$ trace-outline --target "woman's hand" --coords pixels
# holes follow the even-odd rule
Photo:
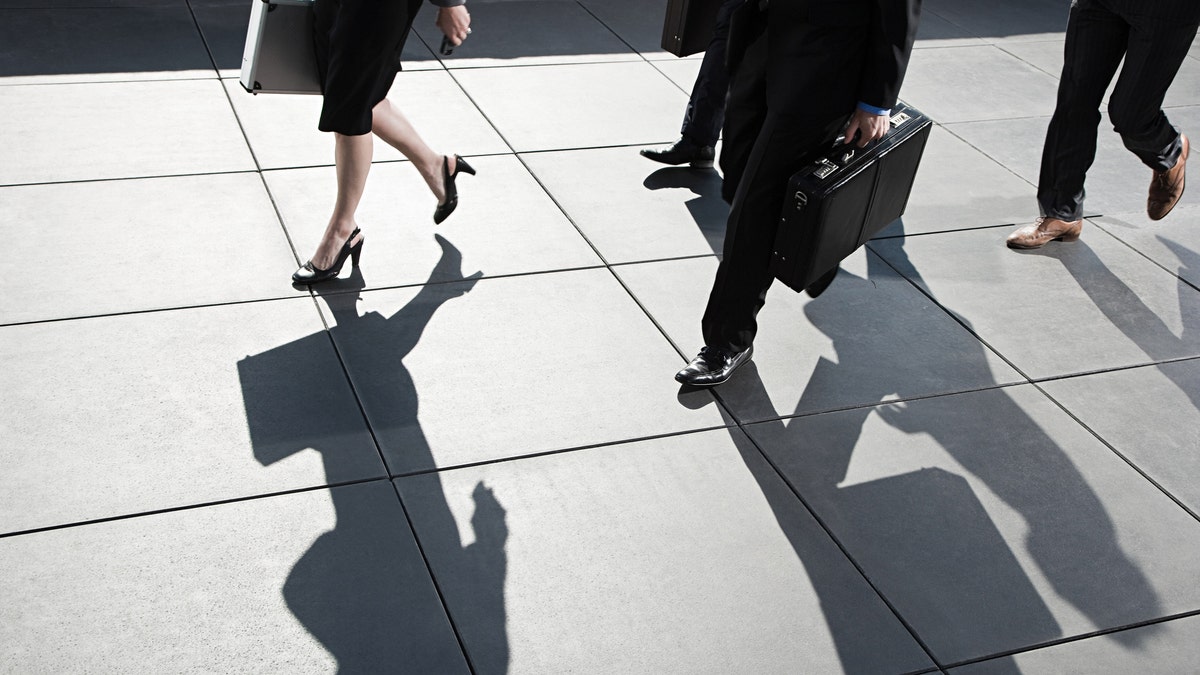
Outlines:
[[[857,145],[861,148],[876,140],[882,139],[888,132],[890,124],[890,115],[877,115],[856,107],[845,133],[845,144],[853,142],[856,132],[861,134]]]
[[[470,32],[470,16],[465,5],[439,8],[436,24],[455,47],[461,45]]]

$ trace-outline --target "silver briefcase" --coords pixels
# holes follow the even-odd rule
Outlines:
[[[313,40],[314,27],[313,0],[251,0],[253,4],[247,34],[241,70],[240,82],[247,91],[255,93],[321,94],[321,90]]]

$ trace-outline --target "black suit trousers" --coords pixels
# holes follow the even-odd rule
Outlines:
[[[699,145],[712,146],[716,144],[723,126],[726,97],[730,80],[726,68],[726,47],[730,24],[730,18],[734,9],[744,0],[725,0],[718,8],[713,36],[706,50],[692,90],[681,131],[682,136]]]
[[[774,280],[768,268],[789,177],[803,166],[806,155],[820,144],[833,140],[844,126],[855,105],[852,77],[846,77],[842,67],[853,73],[862,63],[852,55],[843,59],[825,49],[831,44],[848,44],[852,49],[862,44],[853,31],[813,31],[814,70],[796,80],[811,84],[811,105],[795,110],[771,109],[767,94],[767,40],[765,35],[749,47],[731,84],[727,108],[722,162],[726,188],[733,188],[731,209],[727,223],[722,256],[701,325],[706,345],[739,352],[751,346],[757,331],[756,317]],[[840,78],[852,86],[841,92],[829,83]]]
[[[1126,147],[1150,168],[1160,172],[1173,167],[1181,152],[1180,135],[1162,111],[1162,102],[1195,37],[1200,19],[1200,0],[1077,0],[1072,6],[1067,28],[1063,67],[1054,114],[1049,125],[1043,151],[1037,199],[1043,215],[1070,221],[1083,217],[1085,175],[1095,159],[1101,100],[1123,58],[1124,64],[1109,102],[1110,119]]]

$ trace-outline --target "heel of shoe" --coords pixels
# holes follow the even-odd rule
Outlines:
[[[350,256],[352,264],[352,268],[358,268],[359,266],[363,245],[365,238],[363,238],[350,249]]]
[[[459,155],[455,155],[456,165],[455,174],[461,172],[476,176],[476,170],[472,167]]]
[[[1063,232],[1056,240],[1064,242],[1072,242],[1076,241],[1081,237],[1082,229],[1082,221],[1079,224]]]

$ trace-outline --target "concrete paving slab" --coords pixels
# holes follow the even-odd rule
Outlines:
[[[311,299],[299,299],[0,328],[0,374],[7,400],[0,412],[0,456],[6,469],[0,476],[0,534],[380,476],[382,464]]]
[[[1056,40],[1039,42],[1006,44],[1002,47],[1005,51],[1057,78],[1061,74],[1065,37]],[[1200,64],[1191,59],[1185,59],[1164,102],[1164,107],[1169,108],[1200,105]],[[1119,68],[1105,95],[1102,110],[1107,110],[1108,102],[1120,73]]]
[[[721,198],[721,177],[715,170],[664,166],[641,157],[637,148],[622,147],[596,150],[529,154],[522,156],[539,180],[609,263],[649,260],[692,255],[708,255],[721,249],[729,207]]]
[[[1123,214],[1145,211],[1146,192],[1153,172],[1124,147],[1119,136],[1113,132],[1109,117],[1105,113],[1099,125],[1097,156],[1087,176],[1085,210],[1086,215]],[[1005,120],[949,125],[949,129],[1035,186],[1040,172],[1040,158],[1050,117],[1038,117],[1019,120]],[[1171,122],[1186,133],[1190,129],[1200,129],[1200,106],[1168,109]],[[1200,196],[1185,191],[1180,205],[1200,204]],[[1035,189],[1029,194],[1036,200]]]
[[[944,125],[945,129],[1021,178],[1031,187],[1027,192],[1027,199],[1033,207],[1033,214],[1037,215],[1036,186],[1040,171],[1040,160],[1050,116],[1019,119],[997,120]],[[1087,200],[1088,215],[1099,213],[1093,209],[1092,200]]]
[[[397,481],[434,574],[477,672],[659,673],[664,672],[913,672],[933,664],[739,430],[734,428],[404,478]]]
[[[1034,188],[1025,180],[940,125],[932,129],[903,219],[884,230],[877,236],[894,236],[904,233],[912,234],[975,228],[1003,224],[1031,222],[1038,214]]]
[[[1200,459],[1194,451],[1200,447],[1200,361],[1191,360],[1047,382],[1043,385],[1047,393],[1156,482],[1195,512],[1200,513]],[[1154,405],[1144,406],[1135,404],[1141,401],[1152,401]]]
[[[663,73],[683,91],[685,95],[690,96],[702,63],[701,59],[687,58],[670,60],[657,60],[653,62],[654,66]],[[681,125],[686,109],[686,101],[684,106],[681,110],[679,116]]]
[[[666,13],[667,0],[580,0],[580,4],[625,42],[647,59],[674,59],[678,57],[661,49],[663,25]],[[687,58],[702,58],[702,53]]]
[[[417,172],[407,161],[374,165],[357,219],[365,235],[361,271],[362,283],[371,288],[461,279],[461,273],[495,276],[601,265],[601,259],[515,157],[509,156],[469,158],[479,175],[475,177],[463,174],[458,182],[459,208],[442,225],[434,225],[432,215],[437,201]],[[292,240],[307,260],[321,237],[335,201],[336,181],[333,167],[265,173],[269,186]],[[451,241],[462,264],[449,270],[437,265],[445,252],[435,235]],[[350,274],[348,265],[342,276]]]
[[[877,240],[870,245],[889,261],[905,254],[914,269],[905,272],[943,305],[960,315],[983,340],[1033,379],[1108,369],[1200,355],[1200,335],[1186,329],[1200,310],[1200,291],[1179,285],[1178,279],[1109,235],[1085,225],[1084,238],[1069,245],[1057,242],[1035,251],[1019,252],[1005,248],[1006,227],[903,240],[904,254],[897,250],[901,240]]]
[[[471,277],[462,282],[321,298],[330,314],[331,331],[393,475],[477,462],[719,426],[724,424],[706,392],[684,397],[680,406],[678,385],[669,377],[679,358],[608,270],[589,270],[476,281]],[[456,264],[450,251],[442,263],[452,270]]]
[[[391,485],[383,481],[361,485],[282,496],[0,539],[0,562],[7,572],[0,621],[0,669],[27,672],[142,671],[165,672],[379,672],[403,667],[421,672],[469,672]]]
[[[32,273],[6,276],[0,280],[0,292],[6,300],[0,307],[0,323],[14,323],[298,295],[289,280],[296,261],[260,177],[252,173],[9,187],[0,188],[0,209],[6,216],[0,228],[9,242],[9,253]]]
[[[1200,214],[1200,205],[1180,204],[1162,221],[1151,221],[1144,212],[1091,218],[1088,223],[1101,228],[1194,286],[1200,287]]]
[[[254,163],[220,83],[215,80],[172,81],[0,86],[0,109],[6,110],[6,123],[0,131],[0,147],[6,148],[6,160],[0,167],[0,185],[207,173],[254,170]]]
[[[1200,524],[1032,386],[1017,386],[749,426],[748,432],[941,663],[954,663],[1196,609],[1200,594],[1194,583],[1200,540]],[[1135,636],[1127,636],[1124,644],[1135,647]]]
[[[5,44],[5,58],[0,63],[0,85],[157,79],[215,78],[216,74],[192,16],[184,2],[168,6],[110,7],[76,8],[68,12],[52,8],[26,9],[0,9],[0,44]]]
[[[965,46],[980,46],[987,43],[970,30],[951,21],[946,19],[930,8],[929,3],[923,3],[918,28],[914,49]]]
[[[632,63],[585,64],[512,68],[467,69],[455,72],[455,78],[478,105],[488,111],[488,117],[516,152],[585,148],[610,145],[656,143],[678,138],[670,132],[677,127],[688,97],[648,62]]]
[[[1018,375],[875,255],[860,251],[845,262],[835,283],[817,300],[810,300],[776,283],[758,320],[759,328],[752,365],[716,390],[740,421],[767,419],[876,403],[880,401],[964,391],[1020,381]],[[616,271],[647,310],[690,359],[702,345],[700,322],[716,268],[716,259],[706,258],[619,267]],[[665,368],[654,375],[666,379],[675,373]],[[757,371],[763,384],[750,374]]]
[[[472,36],[442,62],[449,68],[534,65],[642,60],[634,50],[578,3],[559,0],[509,0],[498,3],[471,3]],[[421,22],[413,27],[427,43],[440,45],[442,34],[432,23]]]
[[[317,130],[322,103],[319,95],[251,95],[234,79],[223,81],[258,162],[263,169],[273,169],[333,165],[334,135]],[[444,153],[457,153],[465,156],[506,152],[510,150],[487,120],[465,95],[446,71],[406,71],[398,75],[388,96],[431,148]],[[377,162],[403,159],[400,152],[375,136],[373,160]]]
[[[1095,637],[1018,654],[1001,659],[950,669],[950,675],[997,675],[1018,672],[1028,675],[1051,673],[1058,675],[1091,675],[1095,673],[1127,673],[1166,674],[1188,672],[1200,658],[1200,619],[1194,616],[1128,630],[1128,635]],[[1123,641],[1132,642],[1136,647],[1127,646]]]
[[[1056,79],[1060,79],[1064,58],[1065,38],[1061,36],[1057,39],[1034,42],[1011,43],[1002,45],[1001,49]],[[1108,95],[1106,94],[1103,100],[1107,103]]]
[[[1065,31],[1069,10],[1069,6],[1055,0],[1013,0],[1002,5],[983,0],[929,0],[923,3],[922,12],[931,12],[990,42],[999,43],[1026,41],[1034,41],[1061,34]]]
[[[917,107],[936,121],[945,124],[961,122],[1018,118],[1052,114],[1057,90],[1056,79],[994,46],[980,46],[914,50],[900,97]],[[955,94],[950,97],[945,94],[948,81],[954,83]]]

